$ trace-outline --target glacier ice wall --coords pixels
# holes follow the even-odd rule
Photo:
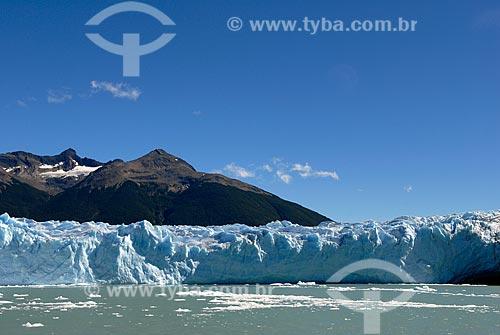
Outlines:
[[[213,227],[183,226],[153,226],[147,221],[127,225],[113,226],[104,223],[44,222],[12,218],[7,214],[0,215],[0,285],[112,283],[197,283],[268,283],[273,282],[324,281],[341,268],[353,262],[370,258],[377,258],[396,264],[413,276],[418,282],[427,283],[459,282],[463,279],[481,273],[500,273],[500,211],[487,213],[474,212],[457,215],[425,217],[402,217],[385,223],[369,222],[355,224],[323,223],[317,227],[304,227],[287,222],[276,221],[260,227],[250,227],[238,224]],[[369,274],[384,282],[383,274]]]

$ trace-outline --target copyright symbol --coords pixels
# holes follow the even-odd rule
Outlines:
[[[237,31],[241,30],[243,26],[243,22],[241,18],[237,17],[232,17],[228,19],[227,24],[228,29],[232,31]]]
[[[84,289],[84,293],[85,293],[87,297],[94,297],[99,295],[100,291],[100,290],[99,286],[95,285],[90,285],[92,286],[86,286]]]

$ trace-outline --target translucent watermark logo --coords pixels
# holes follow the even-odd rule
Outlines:
[[[113,54],[119,55],[123,57],[123,76],[128,77],[136,77],[140,76],[140,57],[154,52],[162,48],[174,38],[176,34],[168,33],[164,33],[156,40],[147,44],[140,45],[140,34],[134,33],[124,33],[122,44],[115,44],[103,38],[100,34],[92,33],[87,33],[86,36],[94,43],[101,48]],[[175,24],[168,16],[156,8],[146,4],[138,2],[129,1],[116,4],[109,7],[103,10],[90,19],[85,25],[90,26],[98,26],[106,19],[117,14],[127,12],[140,12],[149,15],[156,19],[164,26],[174,26]]]
[[[256,284],[252,286],[224,285],[199,286],[197,285],[165,285],[161,286],[143,285],[111,285],[103,286],[95,285],[85,286],[83,289],[85,295],[89,298],[97,298],[103,296],[114,298],[134,298],[138,297],[143,298],[161,297],[169,300],[173,300],[179,295],[186,293],[215,292],[226,294],[241,295],[273,295],[276,287]]]
[[[238,31],[242,29],[243,27],[243,21],[241,18],[237,17],[232,17],[228,19],[227,24],[228,29],[232,31]]]
[[[328,295],[337,300],[343,306],[347,308],[363,314],[364,330],[364,334],[380,334],[381,330],[381,314],[391,311],[398,308],[398,304],[391,305],[383,302],[380,291],[376,289],[365,291],[363,300],[359,301],[353,301],[347,297],[338,290],[333,289],[327,291]],[[338,271],[328,279],[327,283],[340,283],[348,276],[357,272],[368,269],[377,270],[381,270],[392,274],[399,278],[404,283],[416,283],[412,276],[394,264],[384,261],[376,259],[368,259],[353,263],[344,267]],[[406,291],[390,301],[395,302],[408,302],[415,294],[415,292],[410,291]]]
[[[305,17],[301,20],[281,19],[249,19],[245,21],[239,17],[232,17],[227,20],[227,28],[234,32],[242,30],[244,26],[247,26],[251,32],[274,32],[303,33],[311,35],[315,35],[319,33],[352,32],[416,32],[418,21],[400,17],[396,20],[389,19],[357,20],[347,21],[336,19],[331,19],[324,17],[316,19]]]
[[[89,298],[94,298],[101,297],[100,292],[101,291],[100,286],[99,286],[96,284],[93,285],[84,287],[84,291],[85,295]]]

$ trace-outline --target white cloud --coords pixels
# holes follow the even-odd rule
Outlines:
[[[283,161],[283,159],[277,157],[273,157],[272,160],[271,160],[274,165],[278,165],[282,163]]]
[[[23,100],[20,99],[16,101],[16,104],[20,107],[24,108],[28,107],[27,103]]]
[[[37,101],[37,99],[33,97],[27,97],[29,98],[25,98],[16,100],[16,103],[18,107],[25,108],[29,107],[29,103]]]
[[[490,9],[483,12],[478,16],[476,18],[474,24],[476,28],[483,29],[487,29],[491,28],[494,29],[499,29],[500,27],[500,8],[496,8],[494,9]]]
[[[413,191],[413,187],[410,185],[406,186],[405,185],[404,190],[408,193],[409,193]]]
[[[276,174],[280,179],[282,181],[287,184],[290,184],[292,180],[292,176],[280,170],[279,169],[276,173]]]
[[[331,178],[335,180],[339,180],[339,178],[338,174],[334,171],[314,171],[312,176],[316,176],[322,178]]]
[[[297,163],[292,166],[291,171],[296,172],[298,172],[301,177],[306,178],[312,177],[327,178],[331,178],[335,180],[339,180],[339,178],[338,174],[334,171],[324,171],[320,170],[316,171],[307,163],[304,165]]]
[[[259,165],[255,168],[249,169],[239,166],[234,163],[229,164],[224,167],[223,171],[238,178],[252,178],[256,177],[260,180],[265,180],[266,177],[273,176],[286,184],[290,184],[293,180],[295,174],[303,178],[331,178],[334,180],[339,180],[339,177],[335,171],[314,170],[309,163],[303,164],[290,164],[284,160],[279,158],[274,158],[271,160],[272,164],[267,164]]]
[[[68,101],[72,100],[73,96],[69,93],[67,89],[63,89],[59,90],[49,90],[48,93],[47,98],[47,102],[53,104],[62,104]]]
[[[192,115],[196,117],[198,117],[202,116],[202,112],[200,110],[196,110],[192,112]]]
[[[298,163],[293,165],[292,171],[299,172],[299,175],[302,177],[310,177],[312,172],[312,167],[307,162],[305,165],[299,164]]]
[[[236,165],[234,163],[230,163],[232,164],[229,164],[224,167],[224,171],[228,172],[233,175],[239,178],[251,178],[255,177],[255,173],[244,168]]]
[[[132,87],[128,84],[124,83],[114,83],[106,82],[92,81],[90,85],[94,92],[100,92],[102,91],[111,93],[113,97],[118,98],[123,98],[136,101],[140,97],[142,93],[139,88]]]
[[[270,173],[273,172],[273,168],[268,164],[266,164],[262,166],[262,169]]]

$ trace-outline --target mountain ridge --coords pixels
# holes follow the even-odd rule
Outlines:
[[[0,154],[0,169],[7,173],[12,177],[37,189],[48,193],[52,195],[56,194],[76,184],[81,180],[81,176],[86,175],[104,164],[93,159],[79,157],[74,149],[70,148],[54,156],[42,156],[23,151],[17,151],[4,154]]]
[[[322,215],[292,202],[287,201],[255,186],[218,174],[199,172],[187,162],[161,149],[156,149],[141,157],[131,161],[115,160],[104,163],[88,158],[80,158],[74,149],[68,149],[56,156],[40,156],[24,152],[0,154],[0,211],[8,211],[11,215],[28,217],[38,220],[49,220],[102,221],[114,224],[129,223],[146,219],[154,224],[191,225],[219,225],[237,223],[252,225],[260,225],[275,220],[287,220],[308,226],[313,226],[330,219]],[[20,205],[17,209],[16,200]]]

